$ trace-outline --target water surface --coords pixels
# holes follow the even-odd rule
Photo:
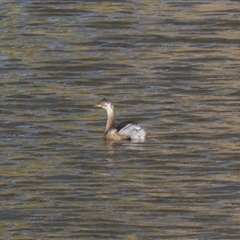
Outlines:
[[[240,144],[239,121],[240,7],[238,1],[85,1],[23,1],[15,2],[4,0],[1,5],[0,17],[1,23],[0,47],[1,91],[0,99],[1,125],[0,142],[1,146],[0,179],[1,188],[0,233],[2,239],[175,239],[240,239],[239,222],[240,214],[239,203],[240,185],[239,168]],[[91,107],[104,97],[110,98],[115,104],[118,121],[131,120],[139,122],[149,133],[149,139],[144,143],[124,143],[115,145],[105,142],[102,138],[106,121],[106,111]]]

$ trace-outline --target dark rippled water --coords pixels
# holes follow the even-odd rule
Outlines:
[[[239,121],[240,71],[240,5],[238,1],[5,1],[1,2],[0,19],[0,55],[1,87],[0,104],[1,120],[0,143],[1,147],[0,166],[1,201],[0,220],[0,235],[3,240],[38,239],[225,239],[240,239],[240,177],[239,170],[240,142]],[[144,143],[125,143],[113,145],[102,140],[106,118],[105,111],[91,107],[104,97],[112,99],[116,106],[118,120],[131,120],[139,122],[149,133],[149,139]]]

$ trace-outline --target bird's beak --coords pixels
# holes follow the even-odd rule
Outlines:
[[[102,107],[101,103],[97,103],[99,104],[94,105],[94,107],[98,107],[98,108]]]

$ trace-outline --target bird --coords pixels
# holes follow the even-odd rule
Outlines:
[[[104,135],[105,140],[120,141],[125,140],[140,141],[144,141],[147,137],[147,132],[140,126],[136,123],[128,121],[124,122],[123,122],[118,125],[115,124],[115,117],[114,106],[112,102],[108,99],[104,98],[103,100],[98,103],[95,107],[104,108],[107,112],[107,120],[106,129]]]

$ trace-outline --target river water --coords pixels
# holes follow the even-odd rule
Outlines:
[[[5,240],[50,239],[185,239],[240,239],[240,120],[239,116],[240,108],[240,3],[236,1],[116,1],[13,1],[3,0],[0,6],[0,56],[1,84],[0,107],[1,117],[0,144],[1,148],[0,165],[1,202],[0,219],[0,238]],[[141,124],[149,133],[148,141],[141,143],[126,142],[118,144],[107,143],[102,139],[106,121],[106,111],[92,106],[105,97],[115,102],[116,116],[119,121],[132,120]]]

